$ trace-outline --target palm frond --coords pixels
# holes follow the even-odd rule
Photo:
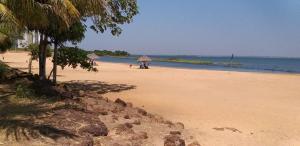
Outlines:
[[[68,28],[74,21],[78,21],[80,18],[80,14],[79,12],[70,0],[48,0],[48,4],[50,4],[52,8],[52,12],[62,20],[66,25]]]
[[[21,30],[20,23],[15,17],[12,12],[12,11],[9,10],[4,4],[0,3],[0,33],[3,35],[10,36],[14,34],[16,34]]]
[[[0,23],[7,23],[7,22],[11,23],[15,25],[19,25],[19,22],[18,21],[13,14],[10,9],[7,8],[4,4],[0,3]]]

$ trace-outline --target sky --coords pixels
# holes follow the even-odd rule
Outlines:
[[[102,34],[97,34],[91,30],[87,30],[85,38],[79,46],[88,50],[102,49],[113,50],[125,50],[132,54],[159,55],[189,55],[212,56],[227,56],[234,54],[237,56],[262,56],[285,57],[300,57],[300,0],[138,0],[138,4],[140,13],[135,17],[132,23],[121,26],[123,30],[122,34],[118,37],[111,35],[109,31]]]

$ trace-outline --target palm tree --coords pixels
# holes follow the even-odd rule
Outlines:
[[[21,28],[26,29],[30,31],[34,30],[40,32],[39,57],[39,71],[40,79],[46,79],[46,48],[49,43],[48,40],[48,36],[46,32],[51,22],[49,21],[51,17],[57,17],[60,21],[61,25],[61,29],[66,29],[72,24],[73,20],[79,20],[79,13],[77,10],[69,0],[21,0],[23,1],[17,0],[0,0],[0,14],[2,20],[3,20],[1,24],[6,25],[10,25],[13,23],[17,24]],[[4,19],[6,21],[3,23]]]
[[[18,20],[16,19],[12,13],[6,6],[1,3],[0,4],[0,12],[1,10],[0,19],[0,44],[1,52],[3,52],[7,49],[12,45],[12,37],[17,34],[19,26],[18,24]]]
[[[49,39],[50,35],[48,31],[52,23],[54,23],[58,32],[68,30],[73,23],[85,21],[89,18],[94,22],[90,27],[97,32],[103,32],[108,29],[110,29],[113,35],[119,35],[121,32],[121,28],[117,25],[126,23],[130,23],[134,15],[138,13],[136,0],[0,0],[0,25],[13,26],[17,26],[17,28],[25,29],[31,31],[37,31],[40,33],[39,56],[39,75],[41,80],[46,79],[46,48],[49,43]]]

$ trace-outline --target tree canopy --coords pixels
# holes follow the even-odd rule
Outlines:
[[[109,29],[113,35],[118,35],[122,32],[120,25],[131,22],[134,16],[138,13],[138,9],[136,0],[0,0],[0,27],[15,27],[9,30],[21,30],[38,31],[40,34],[40,39],[38,55],[39,55],[39,74],[41,79],[46,79],[46,49],[48,44],[55,43],[63,43],[70,40],[73,43],[79,42],[83,39],[86,28],[90,28],[97,32],[103,32]],[[85,23],[89,19],[93,22],[90,26],[86,26]]]
[[[9,48],[12,46],[12,42],[10,38],[7,36],[0,33],[0,53],[3,52],[4,52]]]
[[[88,57],[88,52],[84,50],[80,49],[77,47],[63,47],[65,48],[60,48],[58,52],[57,61],[57,65],[61,66],[63,70],[66,66],[69,66],[73,68],[75,68],[79,65],[81,68],[86,69],[89,71],[97,71],[97,69],[93,67],[93,63]]]

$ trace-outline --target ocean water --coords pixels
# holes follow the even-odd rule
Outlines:
[[[173,58],[191,60],[210,61],[214,63],[211,65],[204,65],[184,63],[168,62],[152,61],[149,66],[158,66],[178,68],[197,69],[222,70],[229,71],[259,72],[263,72],[286,73],[300,73],[300,58],[282,58],[260,57],[234,57],[232,62],[239,64],[237,65],[228,65],[231,61],[231,56],[225,57],[218,57],[196,56],[148,56],[154,58],[159,58],[166,59]],[[103,56],[97,59],[100,61],[109,62],[124,63],[133,64],[139,64],[136,60],[137,56],[123,57],[125,58]]]

